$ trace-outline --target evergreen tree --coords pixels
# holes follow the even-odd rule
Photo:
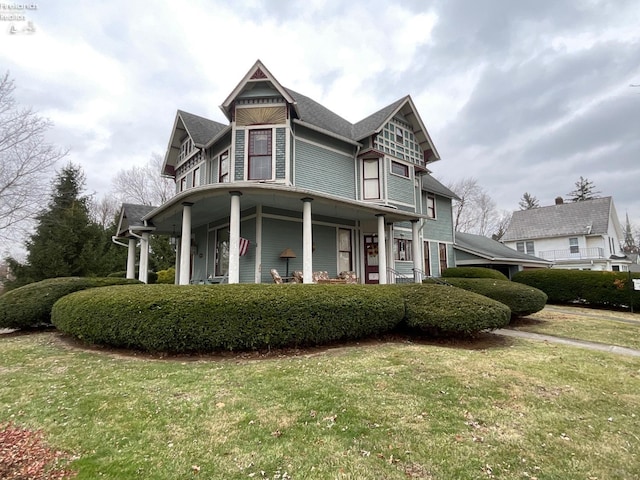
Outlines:
[[[26,243],[27,255],[25,264],[21,264],[12,259],[9,262],[16,276],[15,286],[54,277],[104,275],[112,271],[113,253],[110,232],[91,220],[89,214],[89,198],[82,195],[85,181],[84,174],[79,166],[68,163],[56,176],[48,205],[36,217],[36,227],[34,232]]]
[[[527,210],[535,208],[539,208],[539,202],[537,198],[527,192],[525,192],[522,197],[519,203],[520,210]]]
[[[633,233],[632,227],[629,220],[628,213],[626,215],[626,219],[624,231],[624,238],[623,251],[626,253],[638,253],[640,250],[636,244]]]
[[[595,191],[595,187],[594,183],[586,178],[581,177],[575,184],[576,189],[571,192],[567,194],[568,198],[571,202],[583,201],[598,198],[601,192]]]
[[[174,246],[170,244],[170,240],[168,236],[150,235],[149,246],[150,246],[149,265],[151,270],[156,271],[165,270],[172,267],[175,267],[176,257]]]

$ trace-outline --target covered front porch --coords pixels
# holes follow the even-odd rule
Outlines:
[[[176,284],[219,282],[222,276],[229,283],[263,283],[272,281],[270,270],[276,267],[282,276],[295,270],[302,271],[303,283],[313,283],[313,271],[327,271],[332,276],[336,276],[342,271],[354,271],[362,283],[390,283],[394,282],[393,269],[393,225],[399,222],[410,224],[413,238],[419,238],[423,216],[410,212],[404,212],[388,206],[356,201],[279,184],[242,182],[231,185],[210,185],[194,188],[173,197],[171,201],[146,213],[138,222],[144,228],[153,229],[153,233],[173,237],[176,248]],[[365,238],[376,237],[378,255],[375,267],[367,261],[369,251],[365,248]],[[413,260],[416,271],[423,269],[419,242],[413,242]],[[136,232],[119,228],[120,240],[135,238]],[[296,256],[287,258],[280,256],[287,249]],[[128,241],[129,249],[136,248],[137,242]],[[140,242],[141,258],[147,245]],[[372,276],[372,268],[377,270]]]

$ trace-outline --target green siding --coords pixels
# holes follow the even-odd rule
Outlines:
[[[436,219],[425,219],[426,224],[423,229],[423,235],[425,239],[444,242],[453,242],[453,237],[451,199],[435,195],[436,205]],[[423,193],[423,211],[426,211],[426,193]]]
[[[276,152],[275,179],[286,179],[286,128],[276,128],[275,135]]]
[[[355,197],[354,158],[303,141],[297,140],[295,151],[295,176],[294,183],[297,187],[305,188],[352,199]]]
[[[413,178],[411,178],[413,168],[409,167],[410,174],[410,178],[405,178],[391,173],[390,168],[390,160],[385,158],[385,167],[387,170],[387,193],[389,202],[399,202],[414,205],[414,185]],[[415,208],[411,210],[415,212]]]
[[[197,245],[196,252],[194,259],[194,265],[192,275],[192,280],[194,284],[205,280],[207,276],[206,271],[206,259],[207,237],[207,225],[191,230],[195,236],[195,244]]]
[[[239,277],[240,283],[254,283],[255,281],[256,244],[256,218],[241,221],[240,232],[240,236],[247,239],[251,242],[246,255],[240,257],[239,264]]]

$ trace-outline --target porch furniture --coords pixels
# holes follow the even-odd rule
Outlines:
[[[228,274],[225,274],[221,276],[209,276],[206,281],[205,283],[208,284],[219,284],[228,283]]]
[[[303,272],[301,271],[293,271],[292,274],[292,283],[298,283],[302,284],[303,282]]]
[[[325,280],[329,280],[329,276],[327,271],[317,271],[312,273],[312,279],[313,283],[321,283],[321,279],[323,281]]]
[[[282,253],[281,251],[280,258],[282,259],[286,259],[286,277],[289,277],[289,260],[292,258],[296,258],[296,255],[294,251],[290,248],[286,248]]]
[[[270,272],[275,284],[282,284],[283,282],[282,277],[281,277],[276,269],[271,269]]]
[[[338,274],[338,279],[343,279],[347,282],[344,283],[351,284],[356,284],[358,283],[358,279],[355,272],[353,271],[343,271]]]

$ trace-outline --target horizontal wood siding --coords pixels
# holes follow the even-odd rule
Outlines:
[[[246,255],[240,257],[239,264],[240,262],[240,283],[254,283],[255,281],[256,244],[256,218],[241,221],[240,232],[240,236],[250,241],[250,244]]]
[[[313,271],[327,271],[330,277],[334,278],[337,277],[337,247],[336,242],[337,232],[335,227],[319,225],[313,225],[313,243],[315,246],[315,250],[313,253]]]
[[[191,231],[195,234],[196,252],[194,259],[194,266],[191,280],[195,283],[205,280],[207,276],[206,271],[206,260],[207,238],[207,225],[193,229]]]
[[[399,202],[414,205],[414,187],[413,178],[406,178],[390,173],[390,166],[388,158],[385,162],[385,168],[387,168],[387,193],[389,202]],[[411,177],[413,168],[409,167],[410,177]]]
[[[276,179],[286,179],[286,128],[276,128],[275,131],[276,155],[276,160],[275,169]]]
[[[297,187],[319,191],[355,200],[354,158],[297,139],[295,147],[295,177],[294,182]]]
[[[233,170],[234,178],[235,181],[240,181],[244,180],[244,170],[245,130],[235,130],[235,158]]]
[[[452,216],[451,203],[451,199],[435,195],[436,207],[436,219],[426,219],[423,231],[424,238],[429,240],[453,242]],[[426,213],[426,193],[423,193],[424,210]]]

